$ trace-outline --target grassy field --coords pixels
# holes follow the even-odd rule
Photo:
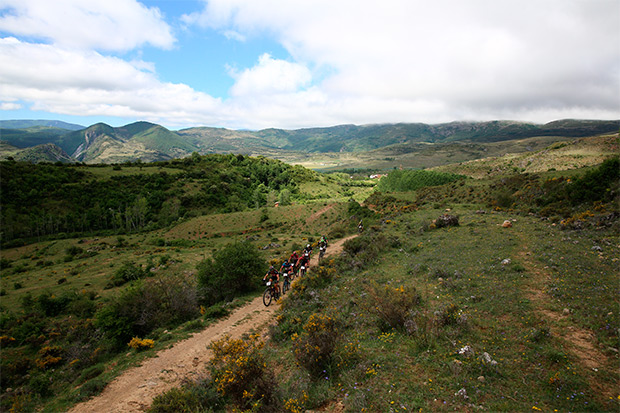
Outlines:
[[[530,158],[505,157],[474,164],[457,164],[445,170],[471,176],[442,186],[389,194],[373,194],[372,180],[358,180],[344,174],[322,175],[316,180],[301,184],[294,204],[275,207],[275,194],[269,194],[266,207],[236,212],[188,217],[156,231],[44,241],[2,251],[1,301],[2,315],[0,326],[13,325],[9,333],[25,338],[19,343],[5,330],[1,330],[3,373],[28,371],[31,376],[16,389],[3,384],[1,398],[3,409],[58,411],[99,392],[115,375],[211,322],[216,317],[202,316],[167,329],[159,328],[142,338],[154,340],[153,348],[96,358],[97,348],[88,348],[94,364],[79,370],[80,360],[59,347],[59,331],[73,331],[94,321],[61,313],[36,321],[25,310],[47,293],[49,302],[64,296],[89,297],[92,312],[137,287],[133,281],[121,286],[112,283],[116,273],[128,263],[148,270],[155,280],[180,278],[195,284],[197,264],[233,241],[249,241],[266,261],[278,262],[282,257],[325,234],[332,238],[352,234],[361,215],[367,228],[362,235],[346,243],[344,255],[314,270],[293,287],[261,351],[262,369],[275,375],[273,401],[247,396],[261,410],[301,412],[310,409],[357,412],[434,411],[619,411],[618,338],[619,313],[618,266],[619,259],[617,187],[614,200],[573,207],[551,204],[544,213],[536,201],[537,187],[549,191],[571,182],[594,167],[577,169],[580,164],[594,165],[617,146],[617,136],[563,145],[557,143],[537,154],[530,165],[543,164],[546,155],[556,171],[522,175],[520,164]],[[240,406],[231,396],[218,393],[216,385],[203,383],[220,405]],[[219,306],[209,315],[244,304],[253,294]],[[457,216],[459,225],[442,227],[441,215]],[[104,177],[117,173],[110,167],[87,169]],[[123,172],[142,173],[141,167],[123,168]],[[363,201],[373,212],[349,200]],[[37,337],[26,334],[29,329],[41,332]],[[600,152],[587,152],[593,144]],[[217,376],[217,365],[209,374]]]
[[[272,335],[273,362],[284,377],[285,393],[300,401],[308,394],[307,407],[344,405],[345,411],[470,411],[480,409],[494,411],[618,411],[618,398],[618,264],[617,234],[597,231],[563,232],[549,223],[536,218],[503,211],[480,214],[471,205],[449,204],[445,206],[459,217],[460,226],[432,229],[431,222],[446,211],[428,205],[411,212],[396,212],[387,217],[368,236],[368,245],[381,243],[382,252],[366,267],[350,269],[350,256],[322,288],[302,284],[294,289],[296,294],[287,302]],[[296,340],[309,329],[307,321],[311,314],[325,314],[337,320],[337,344],[321,376],[312,377],[298,364]],[[405,322],[387,323],[399,309],[404,311]],[[406,295],[415,296],[414,305],[405,307]],[[320,297],[315,304],[301,304],[311,297]],[[501,227],[506,219],[512,222],[512,228]]]

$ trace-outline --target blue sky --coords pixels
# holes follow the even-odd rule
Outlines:
[[[480,121],[502,119],[544,123],[563,118],[620,119],[620,2],[616,0],[440,0],[431,2],[416,0],[145,0],[0,0],[0,119],[55,119],[86,125],[102,121],[116,127],[142,119],[176,129],[193,126],[214,126],[234,129],[293,128],[336,125],[405,122],[437,123],[464,120]]]

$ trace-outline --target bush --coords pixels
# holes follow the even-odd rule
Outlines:
[[[227,337],[212,343],[209,347],[213,352],[213,358],[209,363],[212,380],[216,387],[217,392],[222,396],[229,398],[239,409],[250,409],[254,411],[275,408],[276,403],[275,386],[275,377],[273,371],[268,368],[265,357],[261,352],[265,342],[260,341],[258,335],[252,335],[246,340]]]
[[[453,303],[445,304],[441,306],[436,310],[434,314],[439,325],[444,326],[450,325],[465,324],[467,321],[467,316],[459,306]]]
[[[128,343],[131,338],[137,336],[144,337],[158,327],[170,327],[199,316],[199,308],[195,286],[187,280],[181,276],[171,276],[164,278],[157,278],[147,283],[140,282],[123,291],[118,297],[114,298],[97,312],[95,316],[95,324],[120,346]]]
[[[379,255],[382,249],[386,248],[389,244],[389,240],[382,234],[375,233],[373,234],[365,234],[346,241],[343,247],[346,257],[342,259],[352,268],[357,269],[362,268],[374,262]]]
[[[618,196],[618,187],[620,179],[620,158],[616,157],[606,160],[597,168],[576,179],[574,183],[568,187],[568,194],[569,198],[574,205],[579,203],[586,202],[591,203],[597,201],[611,201],[616,196]]]
[[[165,413],[188,412],[199,412],[220,411],[224,406],[224,402],[209,382],[204,383],[194,383],[183,388],[174,388],[165,393],[155,397],[148,411],[150,413]]]
[[[102,374],[105,370],[104,366],[101,364],[96,364],[98,365],[91,366],[83,370],[79,377],[78,376],[77,383],[79,384],[92,379]]]
[[[332,360],[338,339],[339,335],[335,319],[330,316],[317,313],[310,315],[304,327],[301,335],[294,334],[292,337],[294,350],[294,355],[299,365],[307,370],[313,378],[318,379],[324,377],[332,372]]]
[[[129,347],[133,349],[138,350],[150,349],[154,347],[154,340],[148,339],[141,339],[137,337],[133,337],[129,343],[128,344]]]
[[[133,263],[129,262],[125,262],[114,274],[112,278],[112,283],[116,286],[122,285],[130,281],[137,280],[144,277],[148,274],[148,269],[144,270],[139,266]]]
[[[267,264],[252,244],[245,242],[237,242],[228,245],[216,252],[212,259],[205,260],[198,264],[198,285],[201,302],[206,305],[210,306],[222,300],[230,300],[239,295],[255,290],[259,285],[260,276],[267,269]]]
[[[421,170],[394,170],[389,173],[388,176],[381,178],[377,186],[377,190],[383,192],[406,191],[413,191],[424,187],[441,185],[458,180],[464,179],[464,176],[449,173]]]
[[[453,226],[459,226],[459,220],[458,216],[456,216],[448,214],[441,214],[436,220],[432,221],[436,228],[448,227]]]
[[[421,297],[414,287],[406,287],[402,286],[394,288],[388,285],[382,286],[372,286],[367,289],[370,299],[365,301],[370,312],[378,316],[379,326],[382,331],[389,331],[393,329],[404,330],[406,323],[415,309],[419,306],[422,301]]]

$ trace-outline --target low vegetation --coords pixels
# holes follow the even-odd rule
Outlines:
[[[319,409],[352,411],[553,411],[614,411],[618,410],[618,307],[617,280],[620,180],[617,156],[591,168],[466,179],[449,174],[396,172],[394,182],[423,176],[423,185],[413,190],[407,186],[371,193],[373,187],[350,184],[351,174],[320,175],[261,159],[220,156],[195,158],[184,167],[173,162],[160,167],[180,169],[161,203],[187,199],[186,213],[165,224],[146,219],[144,228],[88,228],[99,235],[72,238],[55,233],[23,236],[24,246],[3,247],[0,263],[2,299],[0,317],[2,411],[61,411],[100,392],[121,371],[221,317],[257,293],[258,281],[271,261],[277,262],[304,243],[327,233],[333,239],[356,233],[359,220],[364,222],[364,232],[345,243],[342,256],[331,257],[293,284],[266,336],[226,338],[211,345],[214,356],[201,377],[154,399],[152,412],[203,411],[302,411]],[[210,177],[199,174],[214,162],[243,168],[265,168],[265,175],[290,173],[288,180],[221,195],[225,202],[207,203],[205,209],[193,201],[210,193],[205,186]],[[108,175],[128,169],[101,168],[90,176],[90,167],[41,165],[38,187],[115,183]],[[154,179],[145,166],[131,166],[136,181]],[[291,205],[272,206],[284,189],[290,191]],[[53,213],[67,213],[61,196]],[[10,162],[1,165],[14,173],[22,166]],[[240,203],[239,209],[227,209],[235,195]],[[226,172],[236,176],[234,170],[218,170],[220,181]]]

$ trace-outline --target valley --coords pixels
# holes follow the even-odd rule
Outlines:
[[[125,162],[121,164],[28,164],[13,160],[2,161],[2,227],[0,321],[2,411],[100,411],[101,406],[124,411],[362,411],[618,411],[618,337],[619,188],[618,133],[574,138],[527,138],[478,144],[458,142],[412,144],[419,155],[433,145],[428,157],[413,156],[409,144],[378,149],[370,158],[342,153],[312,155],[304,165],[346,171],[321,173],[262,156],[211,154],[154,162]],[[317,242],[323,234],[330,240],[329,258],[298,280],[277,307],[260,304],[260,280],[270,265],[279,265],[292,251]],[[380,157],[403,163],[403,170],[384,181],[367,177],[367,169],[390,170]],[[408,170],[414,162],[425,162],[425,170]],[[284,151],[282,158],[298,156]],[[361,220],[365,231],[356,231]]]

